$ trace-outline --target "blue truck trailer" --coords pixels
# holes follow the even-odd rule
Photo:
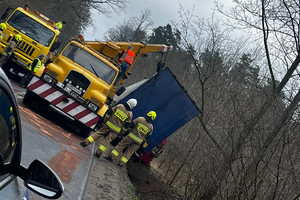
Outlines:
[[[140,116],[145,116],[151,109],[157,112],[157,116],[153,123],[154,129],[152,135],[147,142],[148,146],[145,148],[145,152],[149,151],[166,139],[169,136],[200,113],[199,109],[190,97],[185,89],[180,84],[173,73],[166,67],[158,73],[157,73],[150,79],[141,81],[126,88],[126,91],[121,96],[113,100],[117,103],[125,103],[128,99],[133,98],[137,99],[138,103],[136,107],[133,110],[133,119]]]

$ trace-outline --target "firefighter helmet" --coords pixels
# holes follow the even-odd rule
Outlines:
[[[153,122],[155,120],[156,116],[157,115],[155,111],[151,111],[147,113],[147,116],[149,116]]]
[[[3,32],[6,28],[6,24],[4,23],[0,23],[0,28]]]
[[[17,34],[18,35],[14,35],[16,36],[14,37],[17,42],[20,42],[22,39],[21,35]]]
[[[135,99],[130,99],[126,102],[128,106],[132,109],[137,105],[137,100]]]

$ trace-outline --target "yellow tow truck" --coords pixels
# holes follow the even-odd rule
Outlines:
[[[172,49],[172,46],[161,44],[147,44],[140,42],[125,42],[103,41],[85,41],[81,34],[78,37],[73,37],[63,50],[62,52],[52,58],[51,62],[47,64],[42,74],[33,77],[27,87],[27,90],[23,100],[24,103],[30,103],[34,100],[41,99],[45,102],[54,110],[66,116],[80,125],[80,135],[87,136],[91,130],[95,129],[97,124],[101,121],[110,104],[112,99],[115,94],[120,95],[124,88],[122,87],[117,90],[117,86],[123,82],[128,76],[128,74],[138,58],[149,53],[158,53],[165,54]],[[124,77],[118,83],[114,83],[120,71],[120,65],[119,60],[120,56],[127,48],[132,44],[135,57],[131,66],[127,71]]]
[[[47,60],[47,56],[50,56],[49,52],[53,52],[59,47],[60,43],[58,39],[60,34],[62,30],[61,25],[66,23],[64,21],[56,23],[55,22],[39,12],[35,10],[31,11],[27,5],[23,8],[19,7],[13,10],[12,8],[7,8],[1,17],[1,21],[6,24],[6,29],[3,33],[3,38],[0,44],[0,55],[8,44],[11,39],[17,34],[21,35],[22,41],[18,43],[17,48],[9,61],[12,61],[18,65],[5,65],[9,67],[13,67],[13,69],[16,73],[21,72],[26,74],[29,66],[35,58],[43,53]],[[9,14],[12,9],[13,11]]]

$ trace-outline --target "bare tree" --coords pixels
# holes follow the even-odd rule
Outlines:
[[[253,117],[244,127],[240,137],[235,144],[231,154],[229,162],[224,162],[223,168],[219,173],[220,182],[221,181],[225,180],[227,173],[238,157],[239,152],[242,150],[244,143],[254,129],[266,113],[274,104],[278,100],[279,96],[288,82],[293,76],[292,76],[299,64],[299,27],[298,23],[299,15],[295,10],[299,10],[299,2],[291,1],[262,1],[262,4],[259,6],[252,1],[235,1],[238,7],[234,9],[234,14],[228,16],[241,22],[248,27],[254,27],[262,31],[263,39],[267,57],[267,61],[269,68],[274,89],[268,96],[267,100],[264,102],[259,110]],[[271,58],[278,60],[282,58],[288,59],[292,57],[287,53],[287,45],[291,45],[291,43],[294,50],[292,52],[294,56],[294,60],[287,63],[287,71],[279,84],[275,85],[276,81],[274,80],[273,69]],[[281,121],[287,123],[291,116],[296,111],[296,106],[299,101],[297,94],[282,116]],[[262,160],[262,152],[265,152],[268,147],[279,132],[282,126],[278,126],[277,131],[268,133],[269,134],[257,155]],[[220,185],[213,183],[211,189],[207,189],[204,199],[210,199],[218,193],[216,192],[220,189]],[[255,169],[258,161],[255,159],[253,163],[257,163],[251,168]],[[260,27],[255,19],[260,20],[262,23]],[[271,44],[275,42],[279,43],[277,45]],[[270,53],[270,47],[274,53]],[[276,57],[279,55],[283,55],[283,57]],[[272,24],[268,22],[272,20]],[[271,34],[273,34],[273,38],[271,38]]]
[[[126,19],[121,23],[117,26],[107,31],[106,36],[107,39],[118,41],[142,41],[146,40],[148,31],[152,25],[153,23],[151,19],[151,11],[148,9],[144,10],[143,10],[139,16],[134,16],[126,20]]]
[[[234,46],[232,40],[226,37],[227,28],[223,31],[215,24],[194,17],[193,12],[181,10],[181,23],[174,24],[180,32],[183,41],[184,49],[188,51],[194,63],[192,73],[197,75],[192,84],[189,82],[193,97],[201,108],[202,112],[199,117],[201,125],[200,133],[205,133],[209,140],[202,137],[195,146],[201,160],[198,165],[205,166],[200,173],[193,167],[186,173],[185,165],[181,163],[170,180],[173,185],[180,175],[187,174],[194,181],[185,181],[186,185],[185,190],[186,197],[198,199],[211,199],[217,196],[222,199],[256,199],[277,199],[281,197],[298,197],[294,189],[294,182],[285,177],[287,173],[285,162],[295,163],[294,155],[286,144],[294,141],[287,137],[294,134],[291,127],[295,126],[293,119],[297,111],[299,102],[296,69],[299,64],[299,29],[299,12],[299,4],[294,1],[281,1],[263,1],[258,4],[256,1],[235,1],[237,7],[232,10],[233,14],[223,13],[240,24],[239,28],[256,29],[251,38],[264,45],[264,59],[260,59],[258,64],[267,66],[270,75],[262,81],[256,77],[263,75],[256,72],[258,67],[246,66],[247,62],[255,66],[255,62],[250,61],[239,63],[238,58],[242,60],[245,46]],[[290,193],[277,193],[280,187],[286,188]],[[259,55],[258,46],[250,57]],[[291,157],[287,160],[286,155],[290,152]],[[292,174],[299,174],[295,168]],[[219,54],[222,62],[217,62],[218,58]],[[209,150],[210,156],[206,154]]]

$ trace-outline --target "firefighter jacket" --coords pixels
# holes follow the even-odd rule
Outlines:
[[[3,32],[4,31],[0,30],[0,43],[3,38]]]
[[[5,47],[3,52],[2,55],[7,57],[10,58],[14,50],[17,46],[17,42],[15,40],[11,40],[7,46]]]
[[[133,115],[131,111],[129,111],[125,108],[123,104],[119,104],[112,108],[112,112],[110,117],[105,123],[110,129],[116,133],[122,133],[126,131],[124,128],[125,123],[130,123]]]
[[[131,65],[132,65],[133,60],[135,56],[135,54],[130,48],[125,54],[125,56],[124,61],[125,61]]]
[[[134,120],[133,121],[134,126],[128,135],[130,137],[137,143],[140,144],[142,144],[142,142],[146,141],[149,136],[151,136],[151,135],[153,131],[153,125],[150,123],[146,121],[144,117],[139,117]]]
[[[41,60],[39,58],[35,58],[29,68],[29,70],[34,72],[35,74],[41,66],[42,64]]]

